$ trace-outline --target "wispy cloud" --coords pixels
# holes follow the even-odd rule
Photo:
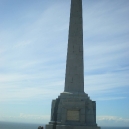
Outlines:
[[[97,120],[100,121],[106,120],[109,121],[113,121],[120,122],[118,121],[125,122],[129,122],[129,119],[127,118],[128,119],[116,116],[97,116]]]
[[[19,120],[17,122],[22,122],[27,123],[31,122],[29,123],[41,123],[46,124],[50,119],[50,115],[43,115],[31,114],[21,113],[18,115],[14,115],[16,116],[12,115],[8,116],[4,115],[0,115],[0,121],[7,121],[16,122],[16,119]]]
[[[105,97],[103,98],[97,98],[97,100],[103,100],[101,101],[110,100],[116,100],[125,99],[127,97],[106,97],[108,98]]]
[[[124,118],[117,116],[97,116],[97,123],[98,123],[102,126],[116,126],[114,127],[118,126],[116,127],[120,126],[124,126],[122,127],[127,126],[129,126],[129,119],[128,118]]]
[[[45,122],[50,120],[50,115],[42,115],[28,114],[20,113],[19,117],[23,119],[32,119],[41,120]]]

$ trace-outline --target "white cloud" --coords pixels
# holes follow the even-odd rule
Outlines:
[[[122,2],[118,1],[120,2],[112,1],[114,2],[106,1],[102,1],[98,2],[94,3],[96,4],[89,2],[90,7],[89,5],[85,3],[84,8],[84,23],[87,23],[85,24],[84,25],[84,31],[86,31],[86,35],[94,37],[94,36],[98,35],[102,37],[115,35],[119,33],[119,34],[122,33],[128,32],[129,28],[127,21],[128,21],[126,15],[128,15],[129,10],[127,5],[129,4],[127,3],[126,7]]]
[[[129,118],[124,118],[117,116],[97,116],[97,122],[99,126],[113,126],[117,127],[122,126],[123,127],[127,126],[128,128],[129,124]]]
[[[36,120],[49,121],[50,119],[50,115],[42,115],[30,114],[20,113],[20,116],[19,117],[23,119],[32,119]]]
[[[20,47],[25,47],[30,44],[31,44],[31,41],[22,41],[18,43],[13,47],[16,49],[18,49],[19,47],[22,48]]]
[[[122,122],[129,122],[129,118],[124,118],[116,116],[97,116],[97,120],[100,121],[104,121],[105,120],[109,121]]]
[[[50,115],[43,115],[31,114],[21,113],[18,115],[13,116],[15,115],[2,115],[1,113],[0,117],[0,121],[5,121],[16,122],[17,119],[17,122],[32,123],[43,123],[44,124],[48,123],[49,120],[50,122]]]
[[[128,80],[129,76],[128,73],[124,72],[123,73],[121,72],[119,73],[106,73],[93,75],[89,75],[85,76],[85,87],[89,87],[88,88],[89,93],[90,91],[92,92],[96,91],[96,92],[113,89],[115,88],[119,88],[124,86],[128,86]]]
[[[104,97],[102,98],[98,98],[95,100],[103,100],[101,101],[110,100],[115,100],[126,99],[126,97]]]
[[[46,99],[51,99],[52,96],[55,96],[61,92],[61,88],[60,87],[62,83],[63,82],[52,80],[48,83],[47,81],[36,83],[33,81],[36,79],[40,80],[38,79],[40,78],[44,80],[44,79],[51,80],[46,78],[48,77],[40,77],[40,75],[34,76],[24,76],[14,75],[16,76],[11,76],[8,78],[2,78],[1,77],[2,81],[6,81],[0,84],[2,84],[0,88],[0,92],[1,96],[0,100],[1,102],[8,101],[19,101],[17,102],[24,101],[37,99],[48,100]],[[24,83],[22,82],[23,80],[24,82]],[[58,86],[58,91],[57,89]],[[63,89],[63,86],[62,87]]]

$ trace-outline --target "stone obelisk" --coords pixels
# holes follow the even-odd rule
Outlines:
[[[82,11],[82,1],[80,0],[72,0],[71,3],[71,12],[70,17],[69,34],[68,44],[67,59],[66,69],[65,86],[65,92],[76,92],[83,93],[84,91],[84,76],[83,59],[83,34]]]
[[[57,99],[56,99],[52,101],[51,114],[51,121],[46,125],[46,129],[99,129],[101,128],[97,126],[96,121],[96,102],[91,100],[88,96],[84,91],[84,75],[83,54],[83,30],[82,9],[82,0],[71,0],[71,9],[70,18],[69,33],[68,44],[67,59],[66,66],[65,85],[64,92],[60,94]]]

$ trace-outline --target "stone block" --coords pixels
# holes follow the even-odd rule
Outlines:
[[[82,115],[85,115],[85,111],[84,106],[80,111],[81,116]]]
[[[80,115],[80,119],[81,123],[84,122],[85,122],[85,115]]]
[[[66,114],[62,114],[61,117],[62,122],[65,122],[66,120]]]
[[[46,125],[45,129],[53,129],[53,127],[54,125],[49,124],[47,125]]]
[[[88,126],[74,126],[74,128],[72,129],[100,129],[100,127]]]
[[[77,126],[63,125],[58,125],[57,124],[56,129],[100,129],[100,127],[94,126]]]

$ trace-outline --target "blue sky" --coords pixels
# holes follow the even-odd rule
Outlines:
[[[68,37],[68,33],[70,10],[70,0],[21,0],[0,0],[0,55],[0,121],[23,122],[32,123],[47,123],[50,119],[51,103],[52,99],[56,99],[64,89],[64,82]],[[83,20],[84,42],[84,56],[85,92],[89,95],[92,100],[96,101],[97,105],[97,123],[101,126],[129,126],[129,7],[129,0],[109,0],[105,1],[99,0],[83,0]]]

